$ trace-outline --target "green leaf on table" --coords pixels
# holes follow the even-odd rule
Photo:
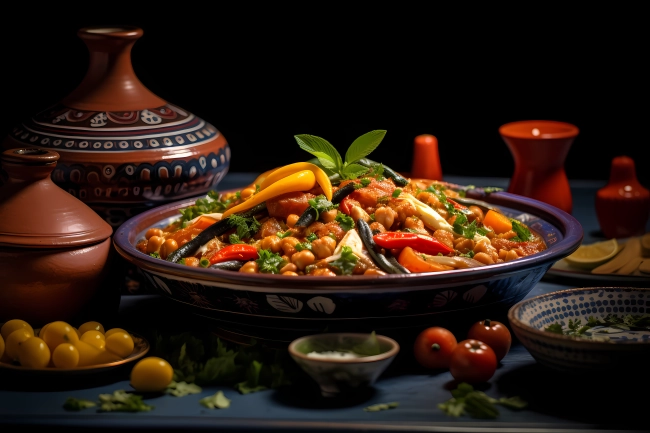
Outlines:
[[[124,412],[134,412],[149,411],[153,409],[154,407],[143,402],[142,396],[136,394],[128,393],[123,390],[117,390],[110,394],[99,394],[100,407],[99,410],[103,412],[119,411]]]
[[[219,391],[213,395],[200,399],[199,402],[202,405],[210,409],[214,409],[217,408],[222,409],[230,407],[231,400],[224,396],[223,391]]]
[[[259,391],[266,390],[267,388],[266,386],[260,385],[260,373],[262,369],[262,364],[254,359],[249,366],[247,370],[246,376],[246,380],[235,384],[235,388],[242,394],[246,394]]]
[[[498,400],[498,404],[513,409],[522,409],[528,406],[528,402],[527,402],[520,397],[516,396],[507,398],[503,397]]]
[[[202,392],[202,388],[194,383],[188,383],[184,381],[179,382],[173,381],[168,386],[165,392],[172,395],[177,397],[181,397]]]
[[[392,409],[396,408],[399,406],[399,402],[390,402],[388,403],[382,403],[369,406],[365,407],[363,410],[367,412],[374,412]]]
[[[471,418],[486,419],[494,419],[500,415],[497,405],[501,405],[513,409],[524,409],[528,403],[518,396],[513,397],[496,399],[489,396],[484,392],[475,390],[469,383],[460,383],[455,389],[451,390],[452,398],[442,403],[438,404],[438,408],[442,410],[447,415],[455,417],[459,417],[467,413]]]
[[[78,411],[98,405],[94,402],[86,399],[78,399],[70,397],[64,402],[63,408],[67,410]]]

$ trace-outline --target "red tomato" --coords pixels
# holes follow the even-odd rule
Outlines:
[[[467,338],[481,341],[485,343],[493,349],[498,361],[504,358],[509,351],[511,346],[512,340],[511,334],[509,330],[503,323],[486,319],[476,323],[469,329]]]
[[[450,373],[458,382],[477,383],[487,382],[494,374],[497,366],[497,361],[495,353],[486,343],[473,339],[467,339],[458,343],[451,356],[450,365]]]
[[[452,332],[442,327],[431,327],[422,331],[416,338],[414,345],[414,356],[417,362],[422,366],[429,369],[445,369],[449,368],[451,356],[457,344],[457,340]]]

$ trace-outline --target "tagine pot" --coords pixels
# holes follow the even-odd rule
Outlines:
[[[59,159],[58,153],[50,150],[27,148],[5,150],[1,156],[2,167],[8,179],[0,188],[0,275],[2,279],[0,286],[0,323],[13,319],[23,319],[35,327],[57,320],[78,324],[88,320],[103,321],[108,324],[117,314],[120,300],[119,281],[124,278],[124,266],[118,258],[112,245],[112,227],[88,206],[53,183],[51,177]]]
[[[15,126],[2,143],[3,150],[15,148],[33,148],[56,151],[60,156],[51,178],[60,187],[92,208],[115,229],[133,215],[157,205],[203,194],[215,187],[228,171],[230,159],[230,150],[226,139],[213,125],[154,94],[141,83],[134,72],[131,61],[131,50],[134,44],[144,33],[139,27],[92,27],[79,29],[78,34],[89,50],[89,69],[78,87],[60,101]]]

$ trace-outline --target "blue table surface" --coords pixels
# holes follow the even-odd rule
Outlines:
[[[451,432],[648,431],[646,386],[648,381],[646,372],[617,372],[586,377],[555,372],[541,365],[515,340],[511,349],[483,391],[494,398],[520,396],[530,403],[526,409],[517,412],[503,407],[497,420],[478,420],[467,417],[453,418],[444,414],[436,405],[451,398],[449,387],[454,381],[449,372],[434,373],[391,368],[366,392],[349,399],[326,399],[309,387],[299,388],[288,387],[242,395],[230,387],[204,387],[202,393],[183,397],[164,395],[147,398],[147,403],[156,407],[150,412],[130,413],[113,412],[101,413],[91,409],[70,413],[61,407],[68,397],[97,401],[98,395],[121,389],[129,391],[128,370],[120,369],[100,376],[71,376],[51,387],[45,378],[12,373],[0,375],[0,432],[11,431],[17,427],[40,426],[52,429],[78,430],[94,429],[137,430],[292,431],[375,431],[388,432],[411,431]],[[594,208],[595,191],[607,183],[596,181],[571,181],[574,215],[583,226],[585,243],[601,240]],[[138,320],[146,310],[148,320],[170,320],[167,301],[156,294],[122,296],[119,316],[127,324]],[[546,277],[531,290],[528,297],[563,289],[586,286],[581,280],[561,281]],[[477,178],[448,176],[445,181],[466,185],[507,187],[508,180],[501,178]],[[232,401],[228,409],[206,409],[197,401],[220,390]],[[250,182],[254,175],[250,173],[229,173],[222,182],[219,189],[239,188]],[[369,405],[399,401],[398,408],[377,412],[363,411]]]

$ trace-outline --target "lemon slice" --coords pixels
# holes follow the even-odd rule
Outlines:
[[[580,246],[574,253],[564,258],[567,263],[572,266],[584,269],[592,269],[612,259],[622,248],[614,237],[613,238],[608,240]]]

